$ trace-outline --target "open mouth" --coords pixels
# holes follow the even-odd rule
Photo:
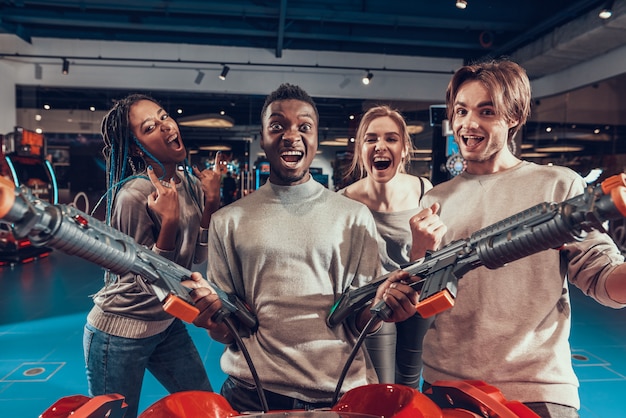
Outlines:
[[[462,136],[462,139],[464,143],[468,148],[471,148],[475,147],[482,142],[485,138],[482,136]]]
[[[391,160],[387,158],[382,158],[378,157],[374,159],[373,164],[374,168],[377,170],[384,170],[390,167],[391,165]]]
[[[291,164],[295,164],[299,162],[303,157],[303,152],[299,151],[288,151],[281,153],[281,157],[286,163]]]
[[[177,134],[175,134],[168,138],[167,144],[171,146],[173,148],[178,149],[181,147],[181,143]]]

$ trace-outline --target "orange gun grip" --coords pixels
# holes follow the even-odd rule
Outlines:
[[[427,318],[451,308],[454,306],[454,298],[448,290],[446,288],[432,296],[420,302],[416,306],[416,310],[423,318]]]
[[[199,310],[195,307],[189,304],[173,294],[169,294],[163,303],[163,309],[171,315],[180,319],[188,323],[192,323],[194,319],[198,316]]]
[[[604,195],[609,195],[612,190],[617,187],[621,187],[626,186],[626,173],[621,173],[616,175],[611,176],[606,179],[601,183],[601,188]]]
[[[5,217],[9,212],[12,208],[15,202],[15,186],[13,182],[2,176],[0,176],[0,219]]]

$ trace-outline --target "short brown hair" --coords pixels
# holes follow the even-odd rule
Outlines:
[[[481,62],[464,66],[456,71],[448,85],[446,95],[447,117],[452,124],[454,116],[454,106],[459,89],[466,82],[476,80],[483,84],[490,93],[496,113],[503,116],[508,121],[519,120],[518,125],[509,129],[509,142],[525,123],[530,113],[531,93],[530,82],[525,70],[516,63],[506,59]]]

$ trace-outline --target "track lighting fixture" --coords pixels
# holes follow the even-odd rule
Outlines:
[[[614,0],[610,0],[605,3],[605,5],[600,11],[598,17],[604,20],[608,19],[612,16],[613,10],[613,6]]]
[[[205,73],[199,70],[197,70],[198,72],[194,81],[195,84],[197,85],[201,84],[202,81],[205,75]]]
[[[67,75],[69,72],[69,62],[68,60],[64,58],[63,60],[62,69],[62,74]]]
[[[219,77],[221,80],[225,80],[230,69],[230,67],[224,64],[221,72],[219,76]]]
[[[466,9],[467,5],[467,0],[456,0],[456,7],[460,9]]]
[[[42,73],[43,73],[41,64],[35,63],[35,79],[40,80],[42,79]]]
[[[373,77],[373,74],[369,71],[367,71],[367,73],[362,79],[362,83],[366,85],[368,85]]]

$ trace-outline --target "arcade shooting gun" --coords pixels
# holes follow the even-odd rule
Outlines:
[[[456,296],[458,280],[468,272],[481,266],[496,270],[508,263],[542,251],[560,247],[568,242],[582,241],[590,230],[604,231],[603,222],[626,217],[626,173],[609,177],[599,185],[587,187],[584,193],[560,203],[541,203],[476,232],[468,238],[452,242],[440,250],[428,253],[424,258],[400,268],[412,275],[421,278],[409,285],[421,292],[416,310],[425,319],[452,307]],[[345,291],[333,306],[327,319],[327,324],[331,327],[336,326],[352,313],[361,308],[375,297],[377,287],[389,277],[389,273],[360,288]],[[390,317],[391,311],[383,301],[370,310],[384,320]]]
[[[116,274],[125,274],[129,272],[139,275],[151,285],[155,294],[163,304],[164,310],[174,316],[190,323],[195,319],[199,312],[189,295],[190,290],[182,285],[181,281],[190,278],[191,271],[151,251],[146,247],[137,243],[130,237],[102,222],[70,206],[59,204],[53,205],[35,198],[26,187],[15,188],[14,183],[0,176],[0,220],[12,223],[14,235],[19,238],[28,237],[34,246],[46,246],[57,249],[67,254],[77,256],[104,268]],[[257,319],[237,296],[228,294],[212,283],[209,283],[222,301],[222,309],[211,319],[219,323],[232,314],[243,325],[251,330],[257,327]]]

